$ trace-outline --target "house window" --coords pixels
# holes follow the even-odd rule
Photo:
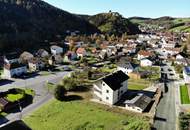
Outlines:
[[[109,97],[106,97],[106,100],[109,100]]]
[[[106,93],[109,93],[109,90],[106,90]]]

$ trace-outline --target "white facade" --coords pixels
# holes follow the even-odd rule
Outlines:
[[[139,107],[127,104],[125,104],[125,108],[130,111],[133,111],[138,113],[142,113],[144,111]]]
[[[120,70],[126,74],[128,75],[128,74],[133,72],[134,70],[134,69],[130,63],[128,66],[117,66],[117,70],[119,71]]]
[[[127,80],[122,83],[122,87],[118,88],[120,89],[115,90],[115,91],[110,88],[112,87],[110,87],[102,80],[100,80],[93,84],[93,88],[94,88],[93,94],[94,94],[96,99],[98,99],[98,100],[110,105],[112,105],[118,102],[121,98],[123,94],[127,91],[128,87],[128,82]]]
[[[12,69],[9,69],[11,70],[4,68],[4,74],[3,75],[4,77],[9,79],[13,77],[14,76],[19,76],[23,74],[27,73],[27,67],[25,66],[21,67]]]
[[[143,58],[148,58],[149,56],[142,55],[138,54],[137,57],[138,60],[145,59]]]
[[[153,64],[153,62],[148,59],[142,59],[140,62],[140,66],[146,67],[147,66],[152,66]]]
[[[29,62],[28,64],[30,71],[36,71],[41,69],[44,68],[45,64],[41,62],[37,63],[35,63]]]

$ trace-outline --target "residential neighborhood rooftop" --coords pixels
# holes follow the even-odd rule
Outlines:
[[[129,78],[126,74],[121,71],[116,71],[118,72],[115,72],[110,75],[109,75],[102,79],[107,85],[111,87],[111,89],[115,91],[116,90],[120,88],[121,87],[123,86],[121,84],[125,81],[129,79]]]

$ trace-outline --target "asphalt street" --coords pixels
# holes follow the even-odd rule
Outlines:
[[[163,89],[163,97],[158,105],[155,119],[154,128],[157,130],[176,130],[176,114],[175,97],[175,82],[173,81],[175,78],[175,73],[172,67],[168,66],[164,66],[162,70],[163,70],[163,73],[167,74],[167,81],[165,81],[165,87]]]

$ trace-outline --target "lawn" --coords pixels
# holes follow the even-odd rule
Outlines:
[[[181,104],[190,104],[190,101],[188,91],[187,85],[183,85],[181,86],[180,87],[180,94],[181,100]]]
[[[154,66],[150,67],[139,67],[138,71],[141,72],[149,72],[150,73],[147,78],[148,79],[152,80],[150,81],[155,81],[159,80],[160,76],[161,76],[160,71],[160,67]]]
[[[24,98],[24,93],[12,94],[11,93],[6,95],[6,99],[11,102],[14,102],[19,100],[23,98]],[[35,92],[33,90],[29,89],[20,89],[23,90],[25,93],[26,94],[34,96],[35,94]]]
[[[128,82],[128,89],[135,90],[142,90],[150,86],[151,82],[147,80],[143,79],[129,79]]]
[[[141,117],[133,115],[122,114],[116,113],[109,111],[109,108],[100,106],[91,102],[81,101],[60,102],[55,100],[52,100],[47,104],[42,107],[32,114],[24,119],[25,123],[33,129],[36,130],[90,130],[122,130],[120,129],[131,130],[133,129],[150,130],[148,120]]]
[[[23,98],[24,96],[24,94],[8,94],[6,97],[7,100],[11,102],[14,102],[19,100]]]

